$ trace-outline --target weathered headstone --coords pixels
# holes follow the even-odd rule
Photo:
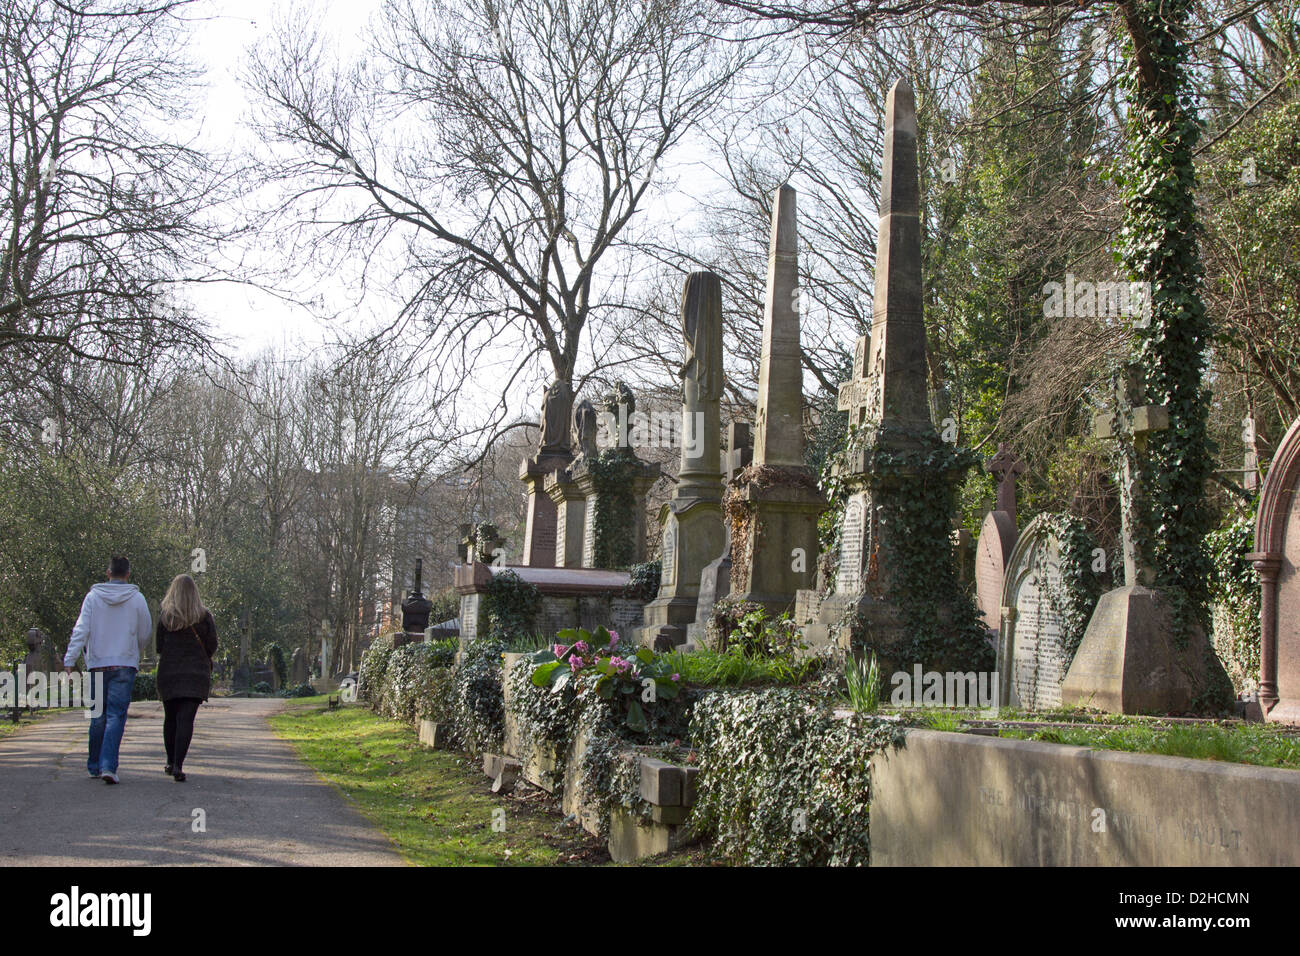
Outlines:
[[[302,647],[296,647],[293,653],[291,661],[289,678],[291,686],[297,687],[310,681],[310,669],[308,665],[306,656]]]
[[[975,567],[974,571],[977,605],[986,626],[995,636],[999,628],[1006,567],[1018,536],[1016,524],[1017,509],[1016,479],[1025,469],[1025,464],[1004,444],[999,444],[997,454],[985,463],[986,470],[997,479],[996,504],[995,510],[986,515],[976,547]]]
[[[1268,721],[1300,725],[1300,536],[1300,497],[1295,493],[1300,486],[1300,422],[1299,418],[1288,430],[1277,448],[1271,465],[1261,485],[1256,523],[1254,551],[1250,556],[1261,579],[1261,620],[1259,701]]]
[[[767,287],[752,465],[735,478],[728,492],[729,510],[746,514],[745,527],[732,529],[732,590],[738,600],[762,604],[771,614],[792,611],[796,592],[815,582],[818,549],[817,520],[826,503],[804,458],[802,364],[797,296],[798,292],[796,190],[781,185],[773,195]]]
[[[678,480],[671,499],[661,509],[660,518],[663,528],[660,589],[657,598],[646,606],[643,629],[638,634],[639,644],[664,649],[686,642],[688,626],[695,620],[703,567],[720,553],[727,535],[721,512],[720,407],[723,385],[722,352],[722,291],[720,278],[711,272],[694,272],[687,277],[682,298],[681,317],[686,359],[681,372],[682,390],[683,445]]]
[[[1062,578],[1059,540],[1049,530],[1045,517],[1039,516],[1029,523],[1019,537],[1007,561],[1004,588],[1000,600],[1002,625],[999,637],[997,671],[1001,685],[999,700],[1004,705],[1040,710],[1060,706],[1061,689],[1069,664],[1064,642],[1065,626],[1061,610]]]
[[[1101,595],[1062,687],[1062,703],[1089,706],[1115,713],[1181,714],[1214,709],[1217,703],[1231,702],[1231,684],[1206,635],[1195,622],[1186,623],[1181,633],[1174,633],[1174,617],[1168,597],[1152,587],[1156,574],[1142,548],[1137,519],[1142,512],[1134,472],[1135,464],[1143,461],[1147,434],[1168,427],[1168,411],[1162,406],[1146,405],[1140,368],[1128,367],[1117,402],[1127,421],[1121,424],[1118,412],[1098,415],[1094,420],[1094,433],[1100,438],[1119,438],[1125,430],[1132,438],[1132,454],[1121,454],[1122,528],[1126,586]]]
[[[267,657],[264,667],[267,675],[266,680],[270,685],[273,691],[279,691],[282,685],[279,672],[275,665],[275,660],[274,651],[268,651]]]
[[[547,475],[570,464],[573,458],[570,446],[570,419],[573,401],[572,388],[566,381],[555,381],[545,391],[541,415],[541,433],[538,452],[521,463],[520,478],[527,487],[527,504],[524,547],[521,563],[528,566],[555,567],[558,516],[555,503],[547,493],[544,485]]]
[[[26,634],[25,643],[28,650],[22,663],[28,676],[35,673],[53,673],[59,666],[56,661],[56,657],[52,643],[42,631],[36,628],[31,628]]]

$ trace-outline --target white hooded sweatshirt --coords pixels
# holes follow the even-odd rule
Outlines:
[[[146,652],[151,638],[152,622],[146,600],[135,584],[111,580],[95,584],[85,598],[77,621],[74,627],[64,660],[65,666],[73,666],[84,649],[88,668],[115,666],[138,667],[141,656]]]

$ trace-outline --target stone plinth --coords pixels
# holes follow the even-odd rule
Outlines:
[[[1183,714],[1202,711],[1207,689],[1227,687],[1229,699],[1231,684],[1203,631],[1195,627],[1187,631],[1181,648],[1173,631],[1169,604],[1160,591],[1139,585],[1131,585],[1102,594],[1060,691],[1063,705],[1088,706],[1123,714]]]
[[[740,474],[728,497],[730,512],[744,514],[743,527],[733,528],[731,595],[733,600],[760,604],[773,614],[793,612],[796,592],[815,583],[818,548],[817,519],[827,504],[806,468],[766,468],[756,464]]]
[[[660,464],[642,461],[631,454],[630,450],[620,450],[618,465],[622,470],[616,487],[603,487],[596,470],[610,467],[610,454],[605,452],[597,461],[579,458],[569,470],[572,481],[585,503],[582,567],[611,569],[616,566],[625,567],[646,561],[646,499],[649,489],[660,476]],[[596,533],[607,522],[623,525],[620,534],[631,538],[624,560],[619,560],[602,548]],[[628,501],[621,500],[626,494]]]
[[[546,476],[544,483],[545,491],[555,505],[557,518],[555,558],[555,566],[565,568],[582,567],[585,541],[585,524],[587,505],[585,497],[572,479],[571,466],[555,471]]]
[[[555,567],[558,517],[556,505],[545,489],[545,478],[553,472],[570,464],[573,459],[568,452],[540,454],[527,459],[521,464],[520,478],[526,485],[527,504],[523,562],[526,566]]]
[[[663,650],[686,642],[688,627],[695,621],[704,569],[723,549],[727,537],[719,498],[674,499],[665,504],[661,512],[661,521],[664,527],[660,591],[655,600],[646,605],[644,625],[637,638],[639,643]]]

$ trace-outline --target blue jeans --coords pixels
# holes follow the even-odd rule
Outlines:
[[[136,674],[136,668],[122,667],[101,672],[103,679],[103,704],[102,713],[91,720],[89,731],[89,751],[87,768],[90,773],[117,773],[119,753]],[[92,678],[92,697],[96,682]]]

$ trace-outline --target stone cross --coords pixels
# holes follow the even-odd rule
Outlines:
[[[1122,534],[1126,584],[1151,586],[1155,579],[1155,569],[1148,564],[1139,546],[1135,527],[1140,500],[1132,465],[1143,458],[1148,434],[1169,428],[1168,409],[1164,406],[1146,405],[1142,373],[1139,366],[1130,364],[1125,369],[1116,400],[1122,406],[1127,405],[1131,410],[1131,433],[1134,449],[1134,456],[1122,455],[1120,479]],[[1118,439],[1115,413],[1100,413],[1093,418],[1093,433],[1100,439]]]
[[[796,299],[798,290],[796,190],[784,184],[773,194],[768,276],[756,414],[753,462],[757,465],[805,468],[802,409],[803,373],[800,343],[800,320]]]
[[[870,345],[870,335],[862,335],[857,340],[851,379],[841,384],[838,391],[837,410],[849,412],[849,426],[865,424],[867,414],[870,382],[866,367],[866,359]]]
[[[986,461],[986,470],[997,479],[996,502],[995,510],[1006,512],[1010,517],[1014,526],[1017,516],[1016,480],[1026,469],[1026,464],[1004,443],[999,443],[996,455]]]
[[[730,481],[752,461],[753,449],[751,427],[748,423],[738,422],[730,422],[727,430],[728,440],[728,450],[725,454],[724,466],[727,480]]]

